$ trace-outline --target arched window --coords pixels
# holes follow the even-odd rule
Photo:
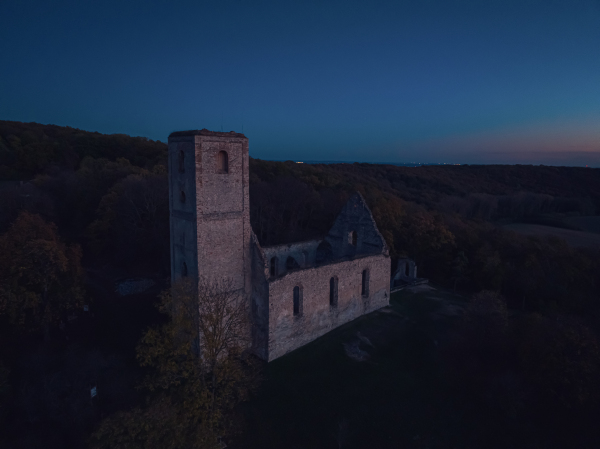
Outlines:
[[[353,230],[354,231],[349,232],[348,237],[348,243],[352,245],[352,246],[356,246],[357,244],[357,232]]]
[[[286,261],[286,269],[289,271],[297,269],[301,268],[300,267],[298,263],[293,256],[289,256]]]
[[[405,276],[408,277],[410,276],[410,264],[407,262],[405,265]]]
[[[362,272],[362,284],[361,293],[363,297],[368,297],[369,295],[369,273],[368,269],[364,269]]]
[[[330,262],[333,258],[333,251],[331,245],[324,239],[318,246],[316,252],[316,264],[324,264]]]
[[[185,203],[186,199],[186,195],[183,189],[182,191],[181,189],[180,194],[180,201],[181,203]]]
[[[299,286],[295,286],[293,290],[293,314],[294,316],[298,316],[302,314],[302,288]]]
[[[180,150],[179,153],[178,164],[179,162],[179,173],[184,173],[185,171],[185,154],[183,150]]]
[[[330,306],[335,307],[337,306],[338,300],[338,278],[334,276],[335,277],[331,277],[330,282]]]
[[[276,277],[278,274],[278,258],[276,257],[272,257],[270,261],[270,274],[272,277]]]
[[[184,261],[182,264],[182,268],[181,273],[182,277],[187,277],[188,275],[188,270],[186,262]]]
[[[217,156],[217,172],[220,173],[228,173],[228,156],[227,152],[223,151],[220,151]]]

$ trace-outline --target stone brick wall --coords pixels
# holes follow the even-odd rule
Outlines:
[[[291,272],[281,277],[269,280],[269,312],[268,361],[273,360],[323,335],[336,327],[389,304],[390,260],[388,256],[379,254]],[[302,287],[302,315],[293,316],[293,291],[296,286]],[[330,279],[334,276],[338,277],[338,303],[336,307],[330,306]],[[362,272],[365,268],[369,270],[369,297],[362,297]]]
[[[277,269],[277,276],[284,275],[287,271],[286,264],[288,257],[292,257],[298,264],[300,268],[305,268],[316,265],[316,254],[317,248],[321,240],[311,240],[309,241],[267,247],[263,248],[266,259],[270,269],[272,257],[276,257]],[[267,277],[270,277],[270,273],[267,273]]]
[[[229,278],[233,281],[233,289],[241,291],[246,297],[251,291],[251,279],[249,201],[248,191],[249,173],[248,139],[241,134],[212,132],[205,130],[174,132],[169,137],[169,176],[171,223],[171,255],[172,279],[175,280],[182,275],[183,261],[187,264],[188,276],[218,279]],[[221,150],[228,154],[228,172],[219,171],[218,154]],[[183,151],[183,171],[179,162]]]
[[[171,261],[171,279],[174,281],[181,277],[184,263],[186,264],[188,276],[198,277],[196,229],[196,215],[195,206],[196,202],[195,169],[196,164],[193,141],[193,137],[169,138],[168,150],[169,180],[169,186]],[[180,167],[180,157],[182,157],[183,166]],[[182,201],[182,191],[185,196],[185,201]]]
[[[267,263],[260,245],[256,237],[253,232],[251,236],[252,246],[252,250],[251,254],[252,260],[252,281],[251,302],[252,322],[253,326],[252,333],[252,345],[254,353],[264,360],[268,360],[267,344],[268,338],[269,318],[268,301],[269,293],[269,288],[265,271],[265,267]]]
[[[212,133],[212,135],[195,135],[196,173],[196,190],[197,240],[199,275],[212,279],[229,278],[233,280],[233,288],[243,290],[248,296],[251,289],[251,265],[250,242],[251,230],[249,216],[249,169],[248,140],[238,135],[231,136],[227,133]],[[228,173],[220,173],[217,164],[218,154],[221,150],[228,154],[229,168]]]
[[[331,229],[324,239],[331,245],[333,252],[333,259],[352,257],[359,255],[389,253],[386,243],[379,231],[368,207],[362,196],[356,192],[348,201],[336,219]],[[352,244],[352,240],[350,234],[356,231],[356,244]]]

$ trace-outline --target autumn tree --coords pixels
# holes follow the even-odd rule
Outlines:
[[[8,368],[0,360],[0,423],[1,423],[6,411],[5,403],[9,396],[10,389],[9,380],[9,376],[10,372]]]
[[[169,262],[169,205],[167,176],[163,166],[158,165],[153,172],[141,170],[124,178],[113,185],[101,200],[96,214],[97,218],[88,228],[88,236],[92,250],[97,254],[108,258],[113,263],[126,265],[150,263],[167,270]]]
[[[519,328],[519,359],[526,378],[539,389],[543,396],[557,405],[568,410],[597,401],[600,397],[597,381],[600,374],[600,365],[599,361],[600,349],[597,338],[592,331],[576,319],[561,317],[552,319],[536,314],[524,318]]]
[[[469,261],[463,250],[458,252],[453,262],[453,269],[452,278],[454,282],[454,286],[453,290],[456,294],[456,288],[458,283],[464,280],[468,279],[468,273]]]
[[[102,422],[92,439],[94,448],[208,448],[219,447],[220,440],[232,434],[235,422],[231,414],[238,403],[246,399],[256,384],[257,362],[246,351],[249,346],[250,326],[249,312],[244,300],[233,287],[230,280],[210,281],[201,279],[197,285],[189,279],[184,278],[173,285],[171,289],[161,294],[161,310],[171,318],[162,328],[150,329],[143,337],[137,351],[139,363],[151,371],[142,384],[151,399],[146,406],[117,414]]]
[[[44,221],[40,216],[22,211],[10,228],[0,239],[0,314],[6,315],[11,323],[28,330],[43,330],[46,338],[49,334],[50,326],[61,320],[66,313],[82,305],[84,295],[83,284],[84,273],[81,264],[81,251],[78,245],[67,246],[59,237],[55,225]]]

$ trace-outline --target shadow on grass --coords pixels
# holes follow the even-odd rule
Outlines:
[[[417,447],[433,434],[435,428],[438,436],[445,426],[451,433],[459,414],[448,399],[448,388],[439,372],[436,352],[437,338],[431,316],[440,306],[440,301],[419,293],[402,292],[393,296],[391,306],[358,319],[275,361],[266,365],[266,379],[257,397],[245,405],[246,426],[244,430],[244,441],[231,446],[249,448],[314,448],[413,447]],[[344,349],[344,344],[353,343],[369,354],[368,360],[359,362],[349,357]]]

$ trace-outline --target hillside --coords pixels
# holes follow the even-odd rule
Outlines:
[[[25,180],[46,171],[51,167],[62,169],[74,170],[80,167],[81,161],[87,157],[96,158],[104,158],[113,161],[119,158],[127,159],[134,165],[146,168],[150,168],[159,163],[166,165],[166,144],[141,137],[132,137],[122,134],[109,135],[80,130],[76,128],[9,121],[0,121],[0,180],[12,179]]]

